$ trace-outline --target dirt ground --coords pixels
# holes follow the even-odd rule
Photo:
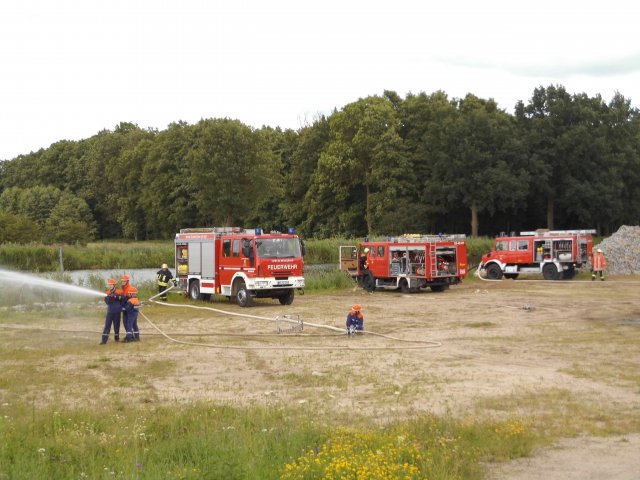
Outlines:
[[[490,480],[601,479],[631,480],[640,478],[640,278],[622,276],[602,282],[580,280],[553,282],[519,280],[494,282],[468,281],[441,293],[425,292],[407,295],[390,291],[367,293],[360,289],[334,294],[297,295],[293,305],[284,307],[275,301],[263,300],[246,310],[219,300],[189,308],[170,301],[168,305],[144,303],[140,322],[142,343],[97,345],[101,327],[95,318],[92,332],[84,319],[75,317],[55,326],[69,331],[55,341],[80,345],[50,366],[88,379],[104,398],[125,390],[137,401],[151,403],[201,400],[251,405],[303,405],[312,416],[347,415],[352,411],[364,412],[376,423],[422,414],[451,415],[463,418],[526,419],[532,427],[544,424],[554,442],[529,458],[487,466]],[[362,305],[367,333],[350,338],[343,333],[345,315],[353,302]],[[139,373],[135,384],[111,385],[108,366],[135,364]],[[24,331],[9,328],[13,345],[24,342]],[[87,363],[97,356],[99,365],[87,369]],[[67,395],[83,395],[81,384]],[[53,326],[50,318],[42,326]]]

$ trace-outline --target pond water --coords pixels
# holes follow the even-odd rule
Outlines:
[[[105,283],[110,278],[116,279],[119,282],[121,276],[125,274],[130,276],[130,284],[135,285],[150,281],[155,282],[158,268],[148,268],[146,269],[132,269],[128,270],[118,269],[77,270],[65,271],[65,276],[70,276],[73,284],[76,285],[86,286],[90,285],[90,280],[98,278],[103,279]]]

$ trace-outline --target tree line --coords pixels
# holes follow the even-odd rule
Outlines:
[[[602,234],[609,234],[623,224],[637,224],[640,216],[640,118],[630,101],[618,93],[607,103],[599,95],[571,94],[561,85],[536,88],[528,102],[518,101],[512,115],[499,108],[495,102],[469,94],[463,98],[449,98],[445,92],[410,94],[403,98],[393,91],[360,99],[327,116],[321,116],[297,131],[266,127],[254,129],[235,119],[204,119],[193,125],[177,121],[161,131],[124,123],[80,141],[62,140],[45,149],[0,162],[0,242],[86,242],[96,239],[169,239],[183,227],[228,225],[282,230],[291,226],[308,238],[442,232],[493,235],[500,232],[546,228],[596,228]]]

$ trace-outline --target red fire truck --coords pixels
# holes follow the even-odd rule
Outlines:
[[[179,287],[193,299],[209,299],[213,293],[226,296],[232,301],[236,301],[242,307],[250,306],[254,298],[277,298],[282,305],[289,305],[294,301],[295,289],[304,289],[305,283],[303,272],[302,242],[292,230],[288,233],[271,232],[266,234],[260,229],[245,229],[237,227],[215,227],[211,228],[183,228],[175,237],[175,253],[176,277]]]
[[[438,292],[460,282],[467,274],[466,235],[405,235],[397,238],[389,238],[385,241],[364,241],[357,246],[340,246],[340,268],[354,276],[362,287],[369,291],[377,289],[400,289],[403,293],[417,292],[422,288],[430,287],[432,291]]]
[[[503,277],[514,279],[521,274],[542,274],[545,280],[572,279],[578,270],[586,267],[592,255],[593,240],[592,235],[596,230],[573,230],[551,231],[542,228],[541,230],[522,232],[518,235],[513,234],[509,236],[503,235],[496,237],[492,251],[484,255],[479,266],[479,272],[490,279],[497,280]]]

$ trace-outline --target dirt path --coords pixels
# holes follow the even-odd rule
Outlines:
[[[539,451],[533,458],[519,459],[494,469],[490,478],[494,480],[612,480],[637,480],[640,476],[640,434],[628,435],[603,438],[599,437],[583,437],[561,440],[552,448]]]

